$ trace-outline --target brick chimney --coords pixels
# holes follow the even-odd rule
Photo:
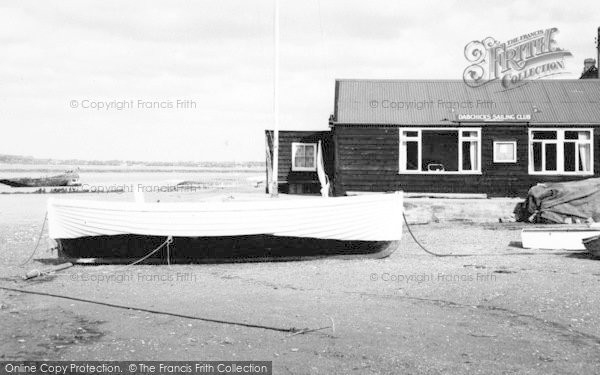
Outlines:
[[[586,58],[584,61],[584,66],[582,74],[580,78],[581,79],[597,79],[598,77],[598,70],[596,66],[596,60],[592,58]]]

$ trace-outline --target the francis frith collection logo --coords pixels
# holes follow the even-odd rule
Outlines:
[[[463,77],[466,84],[472,87],[477,87],[493,81],[500,80],[502,85],[506,90],[523,84],[525,80],[537,79],[557,74],[565,73],[565,58],[572,56],[569,51],[558,47],[555,37],[558,32],[556,27],[543,30],[539,30],[514,38],[502,43],[490,36],[480,41],[473,41],[466,45],[464,52],[465,57],[471,64],[464,70]]]

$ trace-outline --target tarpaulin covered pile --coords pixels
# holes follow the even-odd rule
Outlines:
[[[600,178],[591,178],[578,181],[555,183],[541,183],[530,188],[526,201],[516,206],[515,213],[518,221],[528,221],[538,223],[569,223],[600,222]]]

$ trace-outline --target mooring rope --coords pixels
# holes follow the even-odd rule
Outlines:
[[[176,313],[143,308],[93,300],[76,297],[67,296],[58,294],[11,288],[0,286],[0,289],[10,291],[43,296],[65,299],[73,301],[82,302],[122,309],[133,310],[149,313],[195,320],[213,323],[240,326],[250,328],[255,328],[288,333],[295,333],[301,331],[309,332],[311,330],[303,330],[292,327],[290,328],[284,328],[257,324],[247,323],[202,317]]]
[[[402,213],[406,227],[412,238],[415,242],[421,249],[427,253],[436,257],[464,257],[473,256],[473,254],[441,254],[433,252],[424,247],[417,239],[411,230],[411,229],[408,223],[405,213],[404,212]]]
[[[168,236],[164,242],[159,246],[155,249],[150,252],[143,257],[123,267],[133,266],[147,259],[151,256],[157,252],[166,245],[167,247],[167,262],[170,266],[170,246],[174,241],[172,236]],[[46,211],[42,224],[42,226],[38,235],[36,244],[32,252],[28,258],[17,266],[21,267],[30,262],[36,254],[40,244],[47,221],[48,215]]]
[[[147,259],[151,256],[157,252],[166,245],[167,247],[167,261],[170,266],[170,252],[169,245],[173,243],[174,242],[173,237],[174,236],[168,236],[164,242],[159,246],[155,249],[150,252],[143,257],[129,264],[128,264],[121,268],[121,269],[129,267],[137,264]]]
[[[33,251],[26,261],[18,265],[21,267],[25,265],[30,262],[36,253],[38,249],[39,245],[41,241],[47,220],[48,215],[47,211],[46,211],[42,225],[40,232],[38,236],[37,242]]]
[[[172,235],[171,237],[170,235],[167,241],[166,247],[167,263],[169,267],[171,265],[170,260],[170,245],[173,241]],[[170,242],[169,240],[170,238]]]

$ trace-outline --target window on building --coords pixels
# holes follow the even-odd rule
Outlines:
[[[317,143],[292,143],[292,171],[316,171],[316,170]]]
[[[481,141],[480,129],[470,128],[466,129],[450,128],[421,128],[417,129],[411,128],[400,128],[400,173],[433,173],[437,174],[448,173],[480,173]]]
[[[493,141],[493,159],[494,163],[517,163],[517,141]]]
[[[592,145],[593,133],[592,129],[530,129],[529,134],[529,174],[593,174],[593,149]]]

